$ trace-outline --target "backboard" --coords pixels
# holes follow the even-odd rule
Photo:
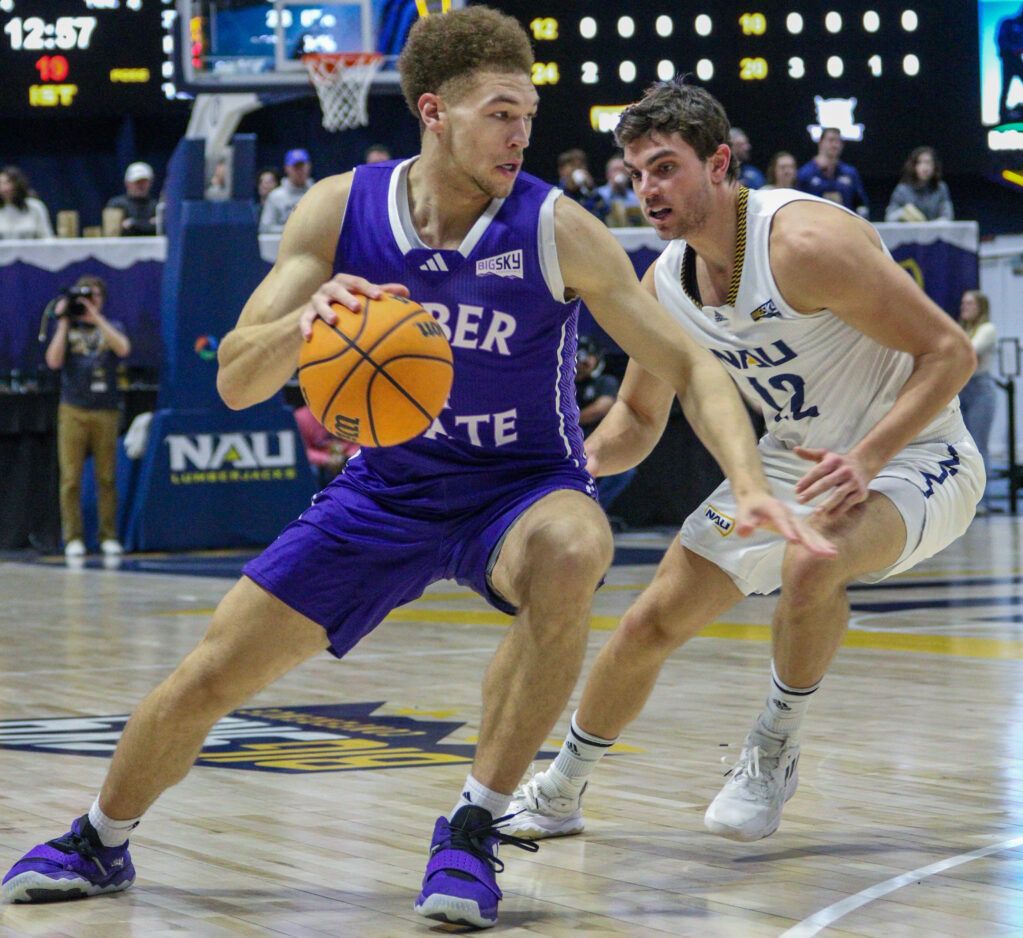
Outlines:
[[[318,3],[307,0],[176,0],[177,17],[174,26],[175,84],[179,90],[192,94],[208,93],[285,91],[310,84],[301,57],[309,53],[380,52],[385,56],[384,64],[374,79],[373,87],[397,87],[396,60],[418,15],[416,0],[328,0]],[[450,8],[463,7],[463,0],[451,0]]]

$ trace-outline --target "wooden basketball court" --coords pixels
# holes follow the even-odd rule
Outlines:
[[[589,829],[581,836],[545,842],[537,855],[506,848],[500,933],[525,936],[654,935],[742,938],[762,936],[1003,936],[1023,934],[1023,768],[1020,760],[1023,657],[1020,522],[995,516],[977,521],[961,541],[922,568],[882,585],[852,590],[853,629],[806,722],[799,788],[776,835],[755,844],[730,843],[705,833],[701,819],[763,698],[768,681],[770,599],[749,599],[671,658],[646,712],[597,771],[585,801]],[[448,932],[412,912],[434,819],[453,805],[478,727],[480,674],[509,621],[462,588],[445,583],[395,614],[342,664],[325,655],[282,680],[214,730],[193,773],[158,802],[132,840],[139,881],[126,894],[63,904],[0,907],[0,934],[51,936],[399,936]],[[198,639],[228,579],[157,572],[166,561],[152,557],[148,572],[67,569],[61,564],[0,563],[3,588],[0,699],[0,864],[6,870],[29,846],[65,831],[72,817],[87,810],[103,778],[108,753],[125,715]],[[595,604],[589,660],[654,569],[648,562],[616,565]],[[631,535],[619,540],[626,558],[649,560],[667,541],[664,535]]]

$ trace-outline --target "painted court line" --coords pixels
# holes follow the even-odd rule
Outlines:
[[[783,933],[779,938],[811,938],[849,913],[905,886],[955,867],[989,855],[1023,845],[1023,835],[996,844],[942,860],[879,883],[819,911]]]

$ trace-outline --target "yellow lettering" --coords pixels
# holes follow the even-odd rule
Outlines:
[[[147,68],[115,68],[110,70],[109,77],[111,82],[116,83],[146,83],[150,81],[150,70]]]
[[[43,84],[41,85],[30,85],[29,90],[29,105],[35,107],[54,107],[71,105],[75,96],[78,92],[78,86],[74,84]]]

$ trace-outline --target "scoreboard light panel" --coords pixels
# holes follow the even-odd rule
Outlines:
[[[145,111],[159,108],[164,102],[161,82],[164,69],[163,17],[173,9],[173,0],[0,0],[0,75],[0,108],[8,115],[72,114],[95,115]]]

